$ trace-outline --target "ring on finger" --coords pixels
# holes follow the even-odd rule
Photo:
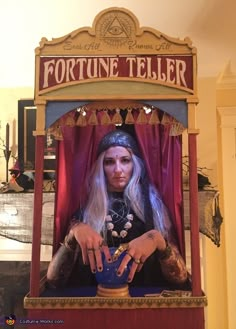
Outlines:
[[[126,254],[132,259],[133,259],[133,257],[127,250]]]
[[[142,263],[140,259],[134,259],[134,262],[137,264],[141,264]]]
[[[107,246],[107,244],[105,240],[102,240],[100,244],[99,245],[100,248],[104,246]]]
[[[93,248],[87,248],[87,252],[89,253],[94,252],[95,249]]]
[[[127,250],[128,250],[128,243],[124,243],[126,244],[121,244],[116,250],[113,255],[114,256],[112,257],[117,259],[121,254],[122,253]]]

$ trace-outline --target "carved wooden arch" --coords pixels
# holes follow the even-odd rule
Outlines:
[[[73,100],[133,99],[138,100],[185,100],[188,105],[186,116],[188,117],[188,129],[196,130],[195,113],[195,106],[198,102],[196,76],[197,67],[196,62],[196,49],[189,38],[182,40],[170,37],[152,28],[140,26],[136,17],[127,9],[114,7],[102,11],[95,17],[92,27],[82,27],[62,37],[53,39],[49,41],[45,38],[41,39],[40,45],[35,50],[36,69],[35,84],[35,103],[38,109],[37,116],[36,135],[41,135],[45,128],[46,105],[48,101]]]

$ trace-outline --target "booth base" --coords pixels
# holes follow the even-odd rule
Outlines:
[[[116,309],[59,309],[35,309],[29,311],[29,319],[33,320],[29,323],[29,327],[49,329],[54,328],[60,328],[71,329],[75,328],[82,329],[95,329],[99,328],[108,329],[118,329],[122,328],[127,329],[146,329],[150,328],[171,329],[204,329],[204,308],[172,308],[171,310],[168,308],[151,309],[124,309],[120,310]],[[39,324],[43,325],[40,327]]]
[[[57,289],[53,290],[42,287],[40,297],[30,297],[28,294],[24,299],[24,305],[28,315],[26,327],[33,327],[40,328],[39,324],[45,329],[54,327],[60,328],[71,329],[75,328],[82,329],[95,329],[99,328],[108,329],[146,329],[150,328],[169,329],[204,329],[204,308],[207,304],[207,300],[205,295],[197,297],[191,296],[191,291],[165,290],[155,287],[130,287],[129,292],[129,296],[105,297],[98,296],[96,287],[88,287]]]

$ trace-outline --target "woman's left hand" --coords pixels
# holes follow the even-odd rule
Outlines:
[[[121,275],[132,258],[133,261],[128,278],[128,282],[132,281],[136,271],[140,271],[144,263],[149,256],[156,250],[165,250],[166,246],[166,242],[164,238],[159,231],[155,230],[150,230],[139,237],[129,242],[127,251],[118,269],[117,274]]]

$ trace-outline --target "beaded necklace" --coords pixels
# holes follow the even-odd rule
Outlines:
[[[123,239],[127,236],[128,232],[128,231],[132,226],[133,216],[130,212],[129,208],[124,201],[123,198],[119,197],[123,194],[116,194],[111,198],[110,202],[111,206],[110,205],[109,213],[105,218],[107,231],[110,231],[113,238],[123,238]]]

